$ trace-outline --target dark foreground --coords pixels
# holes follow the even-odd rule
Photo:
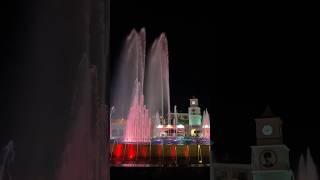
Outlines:
[[[111,175],[110,173],[111,180],[166,180],[200,180],[209,180],[210,178],[210,168],[208,167],[174,167],[176,168],[170,167],[150,167],[146,168],[142,167],[111,167]]]

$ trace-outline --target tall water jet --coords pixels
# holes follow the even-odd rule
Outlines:
[[[3,150],[3,158],[0,165],[0,180],[2,180],[6,179],[6,177],[10,179],[12,178],[11,176],[10,167],[12,164],[14,160],[14,156],[15,154],[14,149],[14,145],[13,141],[10,141],[7,145]]]
[[[120,56],[114,77],[112,78],[111,87],[111,93],[110,100],[111,106],[115,106],[115,110],[113,114],[113,119],[122,118],[127,118],[131,104],[133,100],[134,96],[133,97],[134,92],[133,92],[137,85],[136,81],[140,83],[142,87],[144,82],[145,50],[145,30],[143,29],[138,33],[134,28],[126,39],[122,50]]]
[[[210,117],[208,112],[207,109],[203,112],[202,126],[203,130],[203,137],[209,139],[210,139]]]
[[[310,149],[308,147],[307,152],[305,159],[302,154],[299,161],[298,173],[297,178],[297,180],[318,180],[318,175],[316,166],[311,155]]]
[[[308,147],[307,151],[306,160],[306,169],[307,179],[310,180],[318,180],[318,178],[317,169],[315,164],[311,155],[310,149]]]
[[[174,109],[174,116],[173,118],[174,132],[175,137],[177,134],[177,128],[178,118],[177,111],[177,107],[175,104]]]
[[[155,116],[156,112],[159,112],[162,117],[168,116],[170,113],[170,102],[169,79],[169,67],[168,50],[168,46],[167,39],[164,33],[162,33],[159,38],[154,41],[150,50],[148,54],[147,60],[146,79],[146,85],[145,90],[147,108],[149,109],[151,116]]]

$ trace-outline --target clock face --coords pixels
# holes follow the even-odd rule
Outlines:
[[[271,125],[265,125],[264,127],[263,125],[262,132],[263,134],[267,136],[272,135],[273,131],[273,129]]]
[[[276,153],[270,150],[265,150],[267,151],[263,151],[260,155],[260,163],[266,168],[270,168],[274,166],[277,162],[277,157]]]

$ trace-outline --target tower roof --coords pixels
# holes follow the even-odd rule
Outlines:
[[[276,116],[272,111],[269,104],[267,104],[267,105],[264,112],[258,117],[261,118],[265,118],[276,117]]]

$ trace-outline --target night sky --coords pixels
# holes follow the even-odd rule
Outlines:
[[[27,38],[22,36],[22,32],[26,30],[22,28],[26,22],[22,21],[27,17],[20,16],[25,14],[22,6],[28,7],[25,3],[21,2],[19,5],[18,1],[6,1],[2,6],[1,14],[0,15],[3,28],[1,28],[1,51],[0,78],[1,82],[0,99],[1,104],[0,133],[0,147],[3,147],[12,137],[13,132],[12,132],[16,122],[13,122],[12,114],[14,111],[14,104],[12,100],[16,94],[18,81],[19,71],[21,67],[22,63],[19,53],[22,49],[20,43],[22,39]]]
[[[195,96],[199,99],[202,108],[207,107],[212,119],[215,148],[217,161],[249,162],[250,156],[250,145],[255,145],[255,129],[254,118],[263,112],[266,104],[270,104],[272,111],[284,120],[284,141],[291,150],[291,157],[293,169],[297,164],[297,159],[300,155],[309,146],[317,164],[320,164],[320,150],[319,141],[320,129],[318,125],[319,117],[318,78],[319,65],[315,63],[319,58],[315,44],[319,42],[316,37],[316,31],[317,21],[315,21],[313,10],[308,10],[301,6],[289,4],[281,5],[262,4],[251,9],[251,4],[230,4],[223,6],[213,4],[169,2],[112,0],[111,5],[111,52],[112,64],[117,59],[123,40],[132,28],[146,27],[148,47],[161,32],[165,32],[168,38],[169,48],[171,105],[177,105],[181,111],[187,111],[188,98]],[[5,26],[1,30],[1,83],[3,87],[1,91],[1,115],[0,134],[2,146],[10,139],[18,122],[12,122],[10,113],[14,112],[14,104],[11,98],[18,98],[16,92],[20,82],[18,78],[22,73],[18,70],[25,64],[19,54],[23,48],[19,41],[28,38],[24,35],[29,30],[23,27],[33,21],[28,20],[27,11],[31,14],[30,7],[34,5],[15,1],[7,1],[3,7],[8,10],[1,12],[1,21]]]

